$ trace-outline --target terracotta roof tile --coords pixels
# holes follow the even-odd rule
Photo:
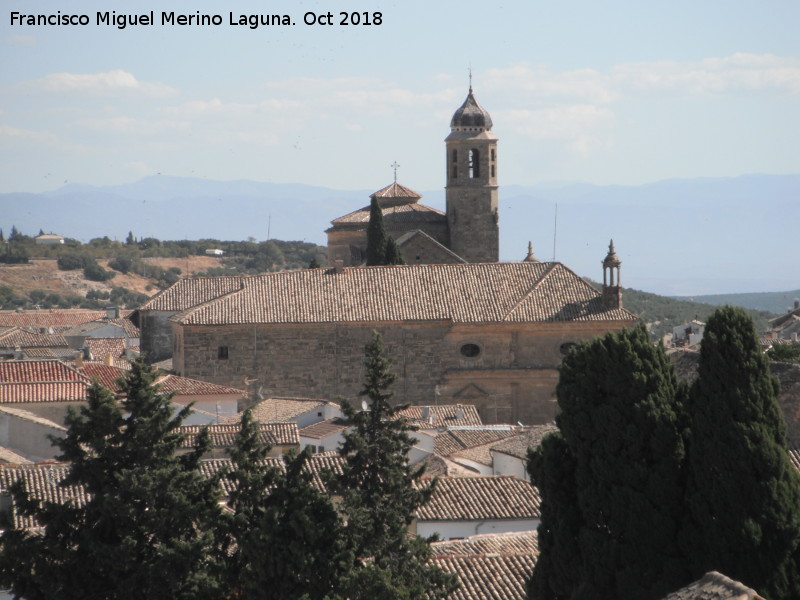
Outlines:
[[[177,395],[230,395],[238,397],[242,397],[246,396],[246,391],[230,387],[171,374],[168,374],[156,380],[160,392],[165,393],[173,393]]]
[[[120,388],[116,380],[121,377],[125,377],[126,369],[120,367],[94,363],[84,362],[84,366],[76,370],[93,381],[97,381],[101,385],[116,393],[120,393]]]
[[[395,224],[432,223],[446,223],[447,218],[445,213],[437,209],[418,203],[406,203],[382,207],[384,223],[388,230]],[[364,228],[369,223],[370,206],[366,206],[331,221],[332,226],[327,231],[339,229]]]
[[[335,418],[322,421],[306,426],[300,430],[300,435],[304,437],[316,439],[321,439],[328,436],[347,429],[349,426],[348,422],[339,418]]]
[[[666,596],[661,600],[766,600],[754,590],[716,571],[713,571],[705,574],[703,578],[677,591]]]
[[[219,325],[226,324],[409,321],[443,320],[465,323],[539,321],[634,321],[636,316],[624,309],[605,310],[596,290],[560,263],[472,263],[462,264],[347,268],[343,273],[321,269],[279,272],[242,279],[243,289],[190,309],[172,318],[177,322],[189,325]]]
[[[100,310],[72,309],[52,309],[50,310],[34,310],[18,312],[14,310],[0,310],[0,326],[41,327],[52,327],[61,329],[71,327],[99,319],[106,315],[106,311]]]
[[[254,405],[250,410],[254,420],[261,422],[288,422],[305,413],[329,404],[338,408],[338,404],[320,399],[286,398],[276,397],[278,398],[268,398]],[[226,423],[238,423],[241,419],[242,413],[238,413],[223,420]]]
[[[181,279],[173,285],[159,293],[141,306],[138,310],[143,311],[150,310],[172,312],[185,310],[242,288],[243,276],[225,276],[223,277],[198,277]]]
[[[81,506],[88,500],[89,496],[82,487],[74,486],[63,487],[58,484],[65,478],[68,471],[68,465],[61,463],[47,464],[43,462],[32,465],[6,466],[0,469],[0,490],[5,491],[18,479],[22,479],[26,490],[36,499],[56,503],[64,503],[70,500]],[[24,517],[14,510],[13,517],[15,528],[34,528],[40,525],[31,517]]]
[[[58,360],[38,360],[36,361],[12,361],[0,362],[0,403],[48,402],[53,401],[84,401],[90,380]]]
[[[434,453],[446,457],[463,450],[496,443],[502,440],[517,434],[517,430],[511,426],[500,427],[496,426],[481,426],[473,428],[465,429],[452,428],[438,434],[434,441]]]
[[[530,482],[511,476],[454,477],[443,477],[438,479],[435,491],[429,503],[417,509],[417,519],[423,520],[446,521],[500,519],[531,519],[540,517],[540,499],[538,491]]]
[[[293,423],[262,423],[258,425],[260,442],[270,447],[281,446],[299,446],[298,427]],[[228,448],[233,446],[236,436],[240,430],[240,426],[231,424],[216,424],[208,426],[213,448]],[[183,425],[178,430],[187,437],[180,446],[184,448],[194,448],[198,435],[205,426],[191,425]]]
[[[15,348],[17,347],[25,349],[30,348],[66,348],[68,345],[67,341],[61,334],[33,332],[19,327],[13,327],[8,330],[0,334],[0,348]]]
[[[522,459],[527,459],[528,450],[537,448],[546,434],[558,431],[558,427],[554,424],[539,425],[531,426],[528,430],[513,436],[507,439],[492,445],[491,450],[495,452],[499,452]]]
[[[126,338],[122,337],[110,338],[87,338],[84,343],[88,350],[93,360],[104,361],[109,354],[113,359],[125,357],[127,346]]]
[[[499,554],[503,555],[512,554],[528,554],[536,556],[539,552],[537,530],[518,532],[511,532],[495,534],[484,534],[472,536],[463,539],[435,542],[431,544],[431,549],[434,556],[444,556],[461,555],[465,556],[474,555]]]
[[[447,598],[450,600],[485,600],[489,599],[508,600],[526,600],[526,586],[536,562],[536,556],[529,554],[512,554],[508,555],[449,556],[433,557],[432,562],[446,572],[457,575],[460,587]]]
[[[472,405],[434,405],[430,406],[410,406],[404,410],[399,412],[398,415],[406,418],[410,424],[423,429],[444,427],[457,425],[478,426],[483,424],[476,407]]]

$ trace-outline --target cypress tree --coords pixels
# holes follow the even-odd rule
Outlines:
[[[387,242],[387,246],[385,258],[385,265],[402,265],[406,264],[404,260],[401,252],[395,241],[392,237],[388,237]]]
[[[433,491],[432,485],[419,485],[422,470],[409,467],[407,456],[414,443],[409,424],[396,414],[404,407],[394,407],[389,403],[393,394],[390,389],[397,377],[390,369],[391,361],[385,356],[381,336],[376,332],[371,343],[367,346],[365,363],[366,371],[365,383],[360,395],[366,398],[365,410],[358,411],[345,401],[342,408],[352,426],[339,450],[345,461],[342,474],[331,481],[331,486],[342,498],[341,509],[347,520],[345,534],[350,553],[358,559],[354,568],[342,581],[341,594],[351,600],[382,598],[393,599],[444,598],[455,589],[455,580],[427,562],[431,556],[427,540],[409,534],[409,527],[418,508],[428,501]]]
[[[70,462],[69,473],[61,485],[83,487],[90,496],[85,504],[39,502],[32,498],[18,484],[13,491],[15,502],[24,515],[36,517],[43,527],[42,535],[11,529],[3,534],[0,556],[0,580],[16,595],[31,600],[46,599],[128,598],[132,595],[155,599],[219,598],[210,559],[214,538],[209,532],[219,515],[216,483],[203,477],[198,470],[200,457],[210,445],[208,434],[201,435],[197,447],[187,455],[175,455],[184,437],[176,429],[189,411],[188,407],[174,416],[168,395],[156,393],[153,374],[143,361],[137,359],[121,384],[125,397],[119,405],[112,393],[96,384],[89,389],[87,405],[79,413],[69,412],[65,439],[54,440],[62,452],[59,459]]]
[[[769,365],[761,350],[752,321],[741,308],[724,307],[717,310],[709,319],[703,336],[697,379],[690,392],[691,435],[688,454],[689,477],[687,498],[690,518],[684,537],[687,552],[693,557],[694,576],[713,569],[742,582],[773,600],[800,597],[798,561],[792,559],[800,542],[800,479],[790,463],[786,446],[786,428],[777,402],[778,382],[769,374]]]
[[[240,431],[230,452],[234,468],[225,477],[233,484],[228,503],[233,512],[226,524],[229,543],[226,561],[227,589],[241,599],[276,600],[296,599],[321,600],[333,592],[347,562],[343,561],[341,529],[339,518],[329,498],[312,485],[310,473],[306,467],[310,454],[309,450],[285,456],[285,472],[265,462],[268,450],[259,440],[257,426],[248,409],[243,416]]]
[[[534,481],[540,484],[544,507],[540,528],[544,546],[531,585],[533,591],[545,590],[536,598],[607,598],[639,600],[659,598],[686,583],[687,570],[677,542],[682,517],[684,444],[681,387],[662,348],[652,345],[642,325],[578,346],[569,353],[561,365],[557,396],[561,412],[557,419],[561,436],[544,443],[531,464]],[[563,468],[559,476],[558,461],[565,463]]]
[[[387,240],[388,235],[385,229],[383,214],[376,198],[372,197],[370,207],[370,213],[367,231],[366,264],[368,266],[386,265]]]

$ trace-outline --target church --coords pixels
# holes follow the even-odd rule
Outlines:
[[[381,333],[398,378],[394,388],[397,403],[425,404],[475,404],[484,423],[544,423],[552,421],[557,411],[555,396],[559,362],[574,344],[635,324],[637,317],[621,305],[620,262],[612,244],[602,262],[603,288],[601,293],[562,263],[538,261],[531,252],[522,262],[499,263],[497,144],[489,114],[478,104],[471,88],[466,100],[454,114],[446,141],[446,213],[419,204],[420,195],[396,182],[376,193],[389,233],[395,237],[408,265],[362,267],[369,210],[364,208],[334,220],[328,234],[331,266],[324,268],[268,273],[255,276],[182,279],[139,308],[143,350],[153,359],[170,353],[178,375],[236,387],[253,382],[265,397],[307,397],[356,402],[364,379],[364,349],[376,330]]]
[[[498,172],[497,138],[492,131],[492,121],[488,112],[478,103],[471,85],[466,100],[455,112],[450,123],[450,132],[445,141],[447,178],[446,182],[446,212],[421,204],[419,194],[396,181],[371,195],[381,208],[387,233],[395,239],[407,264],[497,263],[499,257]],[[366,255],[366,232],[371,207],[367,206],[333,220],[326,232],[328,239],[328,263],[332,268],[339,260],[343,266],[357,266],[364,262]]]

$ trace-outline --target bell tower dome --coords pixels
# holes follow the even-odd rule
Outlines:
[[[493,125],[490,114],[476,101],[471,84],[467,97],[451,118],[451,133],[446,139],[446,209],[449,229],[451,250],[469,262],[497,262],[499,258],[499,229],[497,171],[497,137],[490,131]]]

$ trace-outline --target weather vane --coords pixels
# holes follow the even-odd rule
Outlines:
[[[397,169],[401,166],[395,161],[390,165],[394,170],[394,182],[397,183]]]

